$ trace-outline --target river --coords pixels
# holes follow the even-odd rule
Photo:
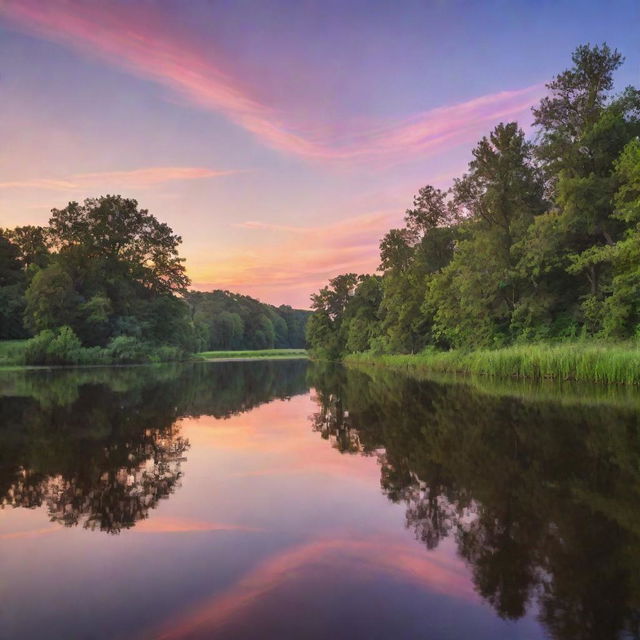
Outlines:
[[[580,639],[605,640],[640,636],[640,392],[629,388],[412,378],[381,369],[350,369],[295,360],[0,372],[0,639],[223,638],[279,638]]]

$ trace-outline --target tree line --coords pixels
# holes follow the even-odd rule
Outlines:
[[[605,44],[579,46],[572,55],[572,65],[547,84],[548,93],[533,110],[535,135],[529,140],[516,122],[500,123],[474,147],[468,169],[447,192],[428,185],[420,189],[405,215],[403,228],[391,229],[381,241],[379,274],[361,275],[350,273],[335,277],[312,298],[313,313],[307,331],[309,346],[319,355],[331,358],[362,351],[412,353],[429,348],[459,348],[498,347],[524,341],[561,340],[584,335],[624,340],[640,335],[640,91],[632,85],[614,94],[614,73],[623,63],[622,55]]]
[[[0,231],[0,340],[30,338],[23,354],[28,364],[61,364],[77,362],[137,362],[178,359],[192,352],[208,349],[295,347],[304,346],[304,329],[307,313],[284,306],[276,308],[248,297],[221,291],[206,293],[188,292],[190,281],[185,272],[184,259],[178,254],[181,238],[133,200],[115,194],[69,203],[65,208],[52,210],[48,226],[23,226]]]
[[[190,291],[184,298],[192,310],[200,341],[204,349],[216,350],[243,349],[304,348],[306,344],[305,337],[306,322],[311,312],[292,308],[287,305],[275,306],[263,303],[249,296],[222,290],[215,290],[211,292]]]

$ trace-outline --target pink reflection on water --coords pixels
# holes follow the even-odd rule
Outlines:
[[[276,401],[252,411],[223,420],[208,416],[185,420],[181,424],[182,431],[192,444],[194,450],[206,447],[220,453],[244,455],[244,463],[236,470],[228,474],[227,478],[245,478],[267,476],[317,474],[361,480],[378,485],[380,478],[379,467],[375,458],[355,455],[340,455],[316,433],[312,432],[306,419],[315,407],[308,395],[303,395],[284,401]]]
[[[311,577],[321,568],[342,574],[347,570],[349,577],[364,581],[373,574],[382,572],[389,577],[408,582],[428,591],[473,601],[477,599],[460,562],[454,558],[427,554],[420,548],[384,538],[359,539],[336,538],[311,541],[275,554],[261,563],[225,591],[215,594],[193,609],[165,622],[160,628],[145,634],[144,638],[159,640],[173,640],[189,637],[211,637],[222,625],[230,623],[236,615],[249,616],[251,608],[288,583]]]
[[[251,527],[240,524],[202,521],[194,520],[186,518],[170,517],[155,517],[150,519],[139,521],[131,531],[139,533],[188,533],[199,532],[232,531],[258,532],[264,529]]]

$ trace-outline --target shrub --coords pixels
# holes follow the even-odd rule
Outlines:
[[[111,361],[117,364],[129,364],[150,362],[151,348],[147,343],[141,341],[137,338],[130,336],[119,336],[112,339],[107,346],[106,350]]]
[[[49,364],[54,365],[75,364],[83,361],[84,350],[79,339],[70,327],[66,326],[53,330],[44,330],[27,342],[24,353],[25,364]]]
[[[185,354],[179,347],[168,345],[163,345],[153,349],[150,358],[152,362],[166,362],[184,360],[185,358]]]

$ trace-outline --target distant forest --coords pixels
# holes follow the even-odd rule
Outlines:
[[[211,292],[200,292],[192,291],[185,295],[185,299],[191,310],[194,323],[198,331],[200,344],[206,349],[215,350],[266,349],[277,348],[304,348],[306,344],[305,337],[306,322],[311,312],[297,309],[284,305],[277,307],[263,303],[251,297],[223,290],[215,290]]]
[[[311,349],[321,357],[337,358],[353,352],[413,353],[428,349],[500,347],[515,343],[584,338],[628,339],[640,336],[640,90],[630,86],[614,95],[614,73],[624,61],[620,53],[604,46],[579,46],[572,55],[573,66],[559,74],[547,85],[548,93],[533,110],[534,132],[530,140],[516,122],[502,123],[476,144],[467,170],[447,192],[428,185],[419,190],[405,216],[405,226],[390,230],[380,242],[380,275],[340,274],[314,296],[307,335]]]
[[[24,226],[0,231],[0,340],[32,339],[26,344],[23,361],[30,364],[117,363],[158,361],[180,359],[191,353],[211,349],[261,349],[305,346],[305,325],[309,313],[286,306],[274,307],[249,297],[224,291],[206,293],[189,291],[190,282],[178,250],[182,238],[133,201],[116,194],[68,204],[65,208],[52,210],[48,226]]]

